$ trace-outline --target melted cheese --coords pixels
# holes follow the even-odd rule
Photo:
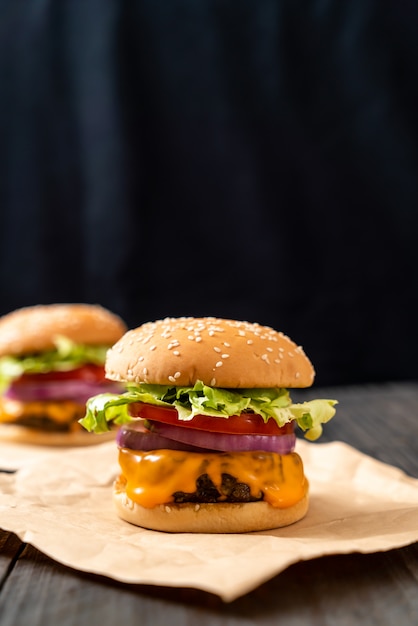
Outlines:
[[[65,401],[42,401],[22,402],[5,398],[1,398],[0,403],[0,422],[17,423],[25,417],[46,417],[57,423],[63,424],[70,423],[84,415],[84,407],[78,403],[69,400]]]
[[[193,493],[196,489],[196,479],[203,474],[208,474],[219,491],[223,473],[228,473],[249,486],[253,496],[258,497],[263,493],[263,499],[271,505],[280,508],[286,508],[299,502],[307,492],[308,484],[304,474],[302,460],[296,452],[286,455],[262,452],[212,453],[194,453],[170,450],[161,450],[144,452],[121,448],[119,452],[119,463],[123,473],[115,487],[125,490],[129,499],[149,509],[157,505],[173,502],[173,494],[178,491]]]

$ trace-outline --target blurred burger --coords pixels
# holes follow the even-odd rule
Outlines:
[[[79,424],[79,420],[85,413],[85,401],[93,395],[107,391],[116,392],[124,391],[123,385],[105,379],[104,364],[107,350],[126,332],[127,327],[119,317],[100,306],[83,304],[54,304],[27,307],[12,312],[0,318],[0,440],[51,445],[78,445],[98,443],[98,438],[91,435]]]
[[[300,520],[308,510],[309,488],[300,456],[295,451],[295,425],[304,431],[307,438],[315,439],[321,435],[323,424],[333,417],[335,401],[322,399],[293,405],[287,388],[311,386],[315,372],[303,350],[282,333],[255,323],[212,318],[168,318],[143,325],[126,333],[107,354],[106,374],[109,379],[125,383],[127,391],[120,395],[99,395],[88,400],[86,417],[80,421],[89,431],[106,432],[112,422],[120,424],[117,440],[121,473],[114,485],[113,496],[118,514],[124,520],[146,528],[172,532],[199,532],[220,533],[258,531],[284,526]]]

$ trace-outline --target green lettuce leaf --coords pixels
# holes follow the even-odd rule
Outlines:
[[[107,351],[110,346],[98,345],[86,345],[76,343],[64,336],[57,336],[54,341],[56,348],[53,350],[20,356],[5,356],[0,359],[0,390],[7,388],[13,380],[26,373],[44,373],[52,371],[66,371],[74,369],[88,363],[99,365],[103,365],[105,361]]]
[[[204,415],[227,419],[229,417],[246,411],[260,415],[266,423],[271,417],[280,427],[291,421],[296,421],[297,425],[305,432],[305,437],[311,440],[317,439],[322,434],[322,424],[330,420],[335,414],[335,400],[316,400],[292,405],[287,389],[241,389],[237,390],[213,388],[199,381],[192,387],[177,387],[143,384],[136,385],[128,384],[126,393],[120,395],[110,394],[101,394],[87,400],[85,417],[79,421],[87,430],[99,433],[109,431],[109,423],[123,424],[135,419],[129,416],[127,408],[128,404],[138,402],[177,408],[178,418],[183,421],[191,421],[195,415]]]

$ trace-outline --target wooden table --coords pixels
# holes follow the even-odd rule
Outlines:
[[[0,626],[106,626],[138,624],[144,625],[193,624],[216,626],[234,626],[238,624],[335,626],[357,624],[401,626],[418,624],[418,544],[387,552],[367,555],[338,555],[295,564],[251,593],[226,605],[218,597],[192,589],[161,588],[141,585],[127,585],[72,570],[53,561],[29,545],[24,544],[14,535],[0,530]],[[322,441],[340,439],[383,461],[397,466],[418,478],[418,383],[406,382],[372,386],[336,388],[304,392],[304,397],[333,397],[339,400],[338,413],[335,419],[327,425]],[[292,393],[293,400],[299,399],[298,394]]]

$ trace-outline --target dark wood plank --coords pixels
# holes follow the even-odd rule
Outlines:
[[[149,625],[171,624],[178,625],[199,623],[203,626],[235,626],[239,624],[257,624],[272,626],[281,623],[292,626],[347,626],[351,624],[393,626],[411,626],[418,623],[418,544],[387,552],[367,555],[337,555],[296,564],[247,595],[227,605],[217,597],[197,590],[121,584],[102,577],[83,574],[60,565],[30,546],[25,546],[14,536],[0,531],[0,576],[3,582],[0,592],[0,626],[30,626],[85,626],[98,623],[102,626],[112,626],[119,623]],[[340,401],[337,417],[326,426],[321,441],[342,440],[383,461],[398,466],[410,475],[418,477],[418,383],[408,383],[300,391],[291,394],[295,400],[317,397],[335,397]]]
[[[8,533],[0,529],[0,590],[9,572],[24,546],[23,544],[14,534]]]
[[[418,384],[413,382],[346,387],[337,387],[303,390],[293,390],[291,395],[294,401],[323,397],[336,398],[339,402],[336,416],[325,427],[320,442],[341,440],[355,447],[359,450],[382,461],[396,466],[413,476],[418,478]]]
[[[358,624],[378,624],[384,626],[414,624],[413,617],[418,615],[418,545],[384,553],[361,555],[333,556],[297,564],[246,596],[226,605],[215,596],[200,591],[120,584],[97,576],[89,576],[59,565],[29,546],[25,548],[2,591],[0,609],[0,622],[2,626],[13,626],[17,624],[51,626],[89,626],[94,623],[108,625],[120,623],[162,626],[168,623],[178,626],[199,622],[202,626],[231,625],[241,622],[273,626],[280,619],[290,625],[311,626]]]

